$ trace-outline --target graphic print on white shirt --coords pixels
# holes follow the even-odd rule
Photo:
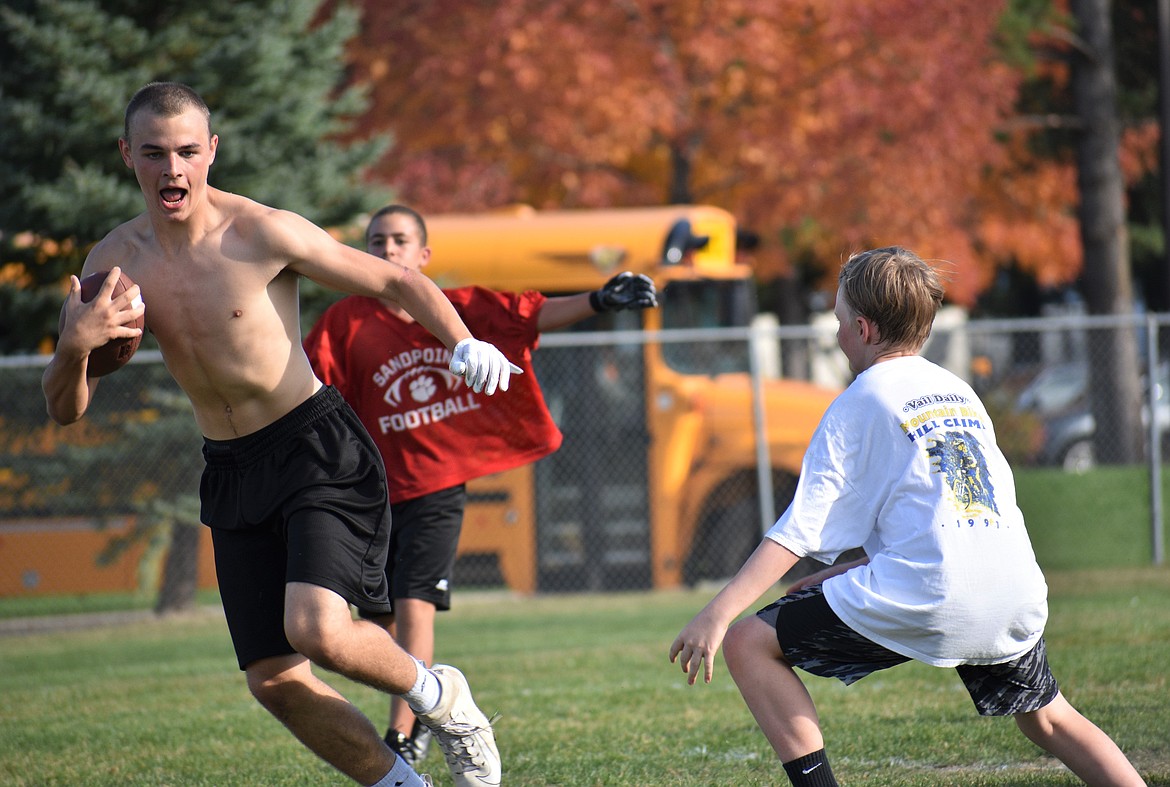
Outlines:
[[[979,441],[970,431],[944,432],[941,437],[932,438],[927,453],[931,458],[934,471],[943,475],[958,506],[968,511],[978,508],[990,509],[993,513],[1000,513],[995,500],[995,491],[991,480],[986,458]]]

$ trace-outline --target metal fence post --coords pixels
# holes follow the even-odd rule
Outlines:
[[[760,509],[760,530],[761,534],[767,531],[775,521],[775,502],[772,482],[771,461],[767,436],[766,408],[764,404],[763,363],[761,356],[767,344],[764,339],[765,326],[753,325],[749,333],[749,369],[751,381],[753,414],[753,421],[755,436],[758,494]]]
[[[1151,314],[1146,318],[1147,334],[1147,397],[1149,416],[1148,420],[1150,448],[1149,462],[1151,493],[1151,540],[1153,564],[1159,566],[1164,563],[1161,425],[1158,421],[1158,390],[1161,384],[1161,375],[1159,369],[1158,329],[1156,316]],[[1163,391],[1162,395],[1170,397],[1170,391]]]

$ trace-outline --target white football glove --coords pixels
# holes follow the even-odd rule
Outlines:
[[[483,391],[489,396],[494,394],[498,387],[502,391],[508,391],[510,375],[522,373],[521,368],[509,362],[502,352],[493,345],[473,338],[468,338],[459,342],[454,348],[449,365],[451,373],[464,377],[465,383],[477,393]]]

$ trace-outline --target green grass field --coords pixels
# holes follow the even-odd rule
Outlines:
[[[712,685],[691,687],[665,656],[672,638],[715,590],[520,598],[498,593],[458,593],[455,610],[439,617],[440,658],[465,669],[483,709],[502,714],[496,725],[508,787],[776,785],[787,782],[720,661]],[[0,785],[326,785],[347,783],[304,749],[248,695],[213,595],[202,595],[199,612],[160,620],[149,616],[149,596],[1,600],[0,663]],[[1170,786],[1170,568],[1152,568],[1145,477],[1141,468],[1103,468],[1081,477],[1042,469],[1017,473],[1020,503],[1050,585],[1049,653],[1056,674],[1068,699],[1114,737],[1152,785]],[[835,771],[844,784],[894,787],[1075,785],[1078,780],[1021,737],[1010,720],[979,718],[954,673],[911,663],[850,686],[810,677]],[[90,629],[69,616],[40,633],[4,634],[29,617],[97,612],[115,621]],[[383,728],[386,700],[370,689],[324,675]],[[451,783],[440,754],[433,752],[425,765],[440,786]]]
[[[629,785],[771,785],[787,783],[720,662],[712,685],[691,687],[665,656],[674,635],[711,593],[691,592],[516,598],[494,593],[461,594],[454,611],[440,617],[441,658],[466,670],[483,709],[502,714],[496,726],[505,765],[505,784],[514,787]],[[251,699],[238,672],[222,619],[213,606],[193,614],[96,628],[0,636],[0,783],[8,785],[322,785],[346,782],[307,752]],[[844,784],[934,787],[941,785],[1073,785],[1078,781],[1021,737],[1010,720],[978,718],[954,673],[911,663],[847,688],[832,681],[810,678],[836,772]],[[1152,785],[1170,785],[1170,689],[1165,659],[1170,651],[1170,570],[1141,569],[1050,572],[1051,614],[1048,636],[1052,665],[1070,700],[1114,736]],[[383,726],[385,702],[373,690],[329,676],[328,680]],[[440,756],[434,751],[426,764],[440,786],[451,782]]]
[[[1152,558],[1148,469],[1143,466],[1100,467],[1085,475],[1071,474],[1055,468],[1029,468],[1016,471],[1018,503],[1025,516],[1030,538],[1044,571],[1150,565]],[[1170,468],[1163,473],[1163,504],[1170,507],[1170,473]],[[1170,533],[1163,536],[1170,543]]]

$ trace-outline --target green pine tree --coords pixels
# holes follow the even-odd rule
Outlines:
[[[117,152],[125,105],[137,87],[154,80],[183,81],[198,90],[212,108],[212,127],[221,138],[211,184],[295,212],[325,226],[347,223],[364,210],[383,204],[386,195],[362,183],[362,172],[382,151],[380,142],[346,143],[339,141],[367,104],[361,90],[344,87],[343,43],[356,31],[357,14],[347,5],[319,18],[321,0],[218,0],[166,6],[135,0],[6,0],[0,8],[0,298],[0,354],[51,348],[67,275],[79,272],[88,249],[111,229],[144,210],[141,193]],[[29,397],[26,412],[7,412],[0,422],[0,455],[19,472],[19,489],[0,488],[6,506],[30,516],[62,516],[77,508],[98,516],[132,515],[137,525],[131,536],[110,541],[109,557],[139,539],[170,543],[159,598],[160,612],[187,606],[193,600],[199,511],[192,495],[197,486],[199,436],[188,410],[160,365],[123,370],[87,418],[88,430],[54,434],[50,449],[19,437],[46,428],[43,401]],[[110,478],[130,439],[151,473]],[[120,386],[133,393],[131,401],[113,395]]]
[[[124,106],[136,88],[152,80],[183,81],[198,90],[212,109],[213,131],[222,136],[211,184],[273,206],[292,210],[326,226],[350,221],[362,211],[381,204],[386,196],[361,181],[363,171],[381,153],[381,141],[344,143],[338,140],[367,105],[362,90],[344,87],[343,43],[356,31],[357,13],[347,5],[319,19],[321,0],[211,0],[198,4],[161,5],[140,0],[7,0],[0,8],[0,184],[0,354],[45,349],[55,336],[64,278],[79,271],[87,249],[115,226],[143,210],[138,186],[119,158],[115,142],[122,132]]]

